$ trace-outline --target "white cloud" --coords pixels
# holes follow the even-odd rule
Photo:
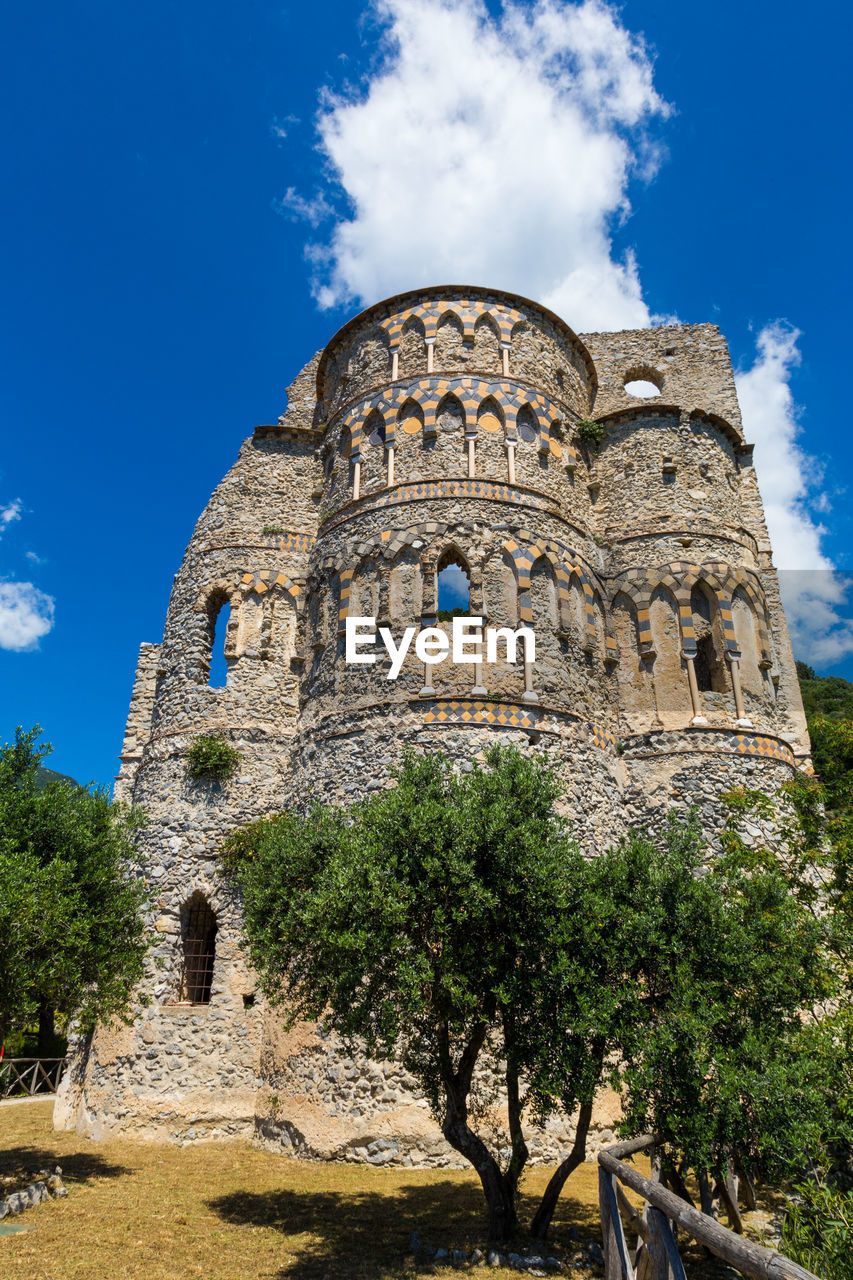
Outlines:
[[[30,650],[37,647],[38,641],[52,629],[54,614],[54,601],[29,582],[8,582],[0,582],[0,648],[16,651]]]
[[[810,664],[832,665],[853,651],[853,622],[840,616],[850,584],[840,577],[820,545],[826,529],[812,517],[810,510],[826,511],[828,498],[816,490],[821,472],[799,446],[798,410],[790,388],[791,376],[800,363],[799,330],[780,320],[761,329],[757,341],[757,357],[752,367],[736,375],[737,389],[747,438],[756,444],[755,462],[795,653]]]
[[[22,503],[20,499],[15,499],[4,507],[0,508],[0,535],[4,531],[9,524],[20,518],[23,508]]]
[[[629,179],[650,180],[660,155],[646,133],[651,122],[670,111],[653,87],[651,60],[640,39],[622,27],[615,9],[598,0],[569,5],[558,0],[506,4],[500,17],[491,17],[481,0],[373,0],[372,13],[384,27],[378,66],[362,91],[326,97],[318,119],[319,149],[326,163],[327,181],[310,199],[288,192],[284,205],[313,222],[329,203],[341,209],[325,241],[307,248],[320,306],[370,301],[423,284],[460,282],[507,288],[540,299],[580,330],[646,326],[650,321],[633,255],[615,258],[611,230],[628,212]]]

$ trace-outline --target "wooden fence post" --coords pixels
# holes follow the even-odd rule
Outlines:
[[[651,1280],[686,1280],[684,1270],[675,1240],[670,1221],[662,1211],[650,1205],[648,1211],[648,1223],[650,1230],[649,1252],[651,1259]]]
[[[599,1198],[605,1266],[605,1280],[634,1280],[634,1269],[630,1262],[615,1190],[616,1178],[600,1167],[599,1172]]]

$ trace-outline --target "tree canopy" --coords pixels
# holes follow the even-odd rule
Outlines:
[[[553,1111],[578,1112],[576,1142],[553,1176],[531,1229],[544,1236],[565,1178],[583,1158],[594,1091],[605,1079],[624,1086],[628,1128],[658,1127],[692,1166],[721,1168],[734,1137],[756,1152],[773,1122],[768,1096],[793,1113],[808,1094],[809,1134],[822,1126],[821,1091],[805,1090],[797,1073],[776,1069],[802,1008],[829,990],[822,926],[772,866],[743,864],[734,857],[709,861],[697,824],[672,819],[657,838],[635,833],[598,857],[586,860],[555,810],[560,785],[544,760],[495,746],[470,772],[456,771],[442,756],[405,756],[392,788],[347,810],[318,805],[251,824],[229,838],[224,859],[243,889],[247,954],[271,1003],[282,1005],[288,1019],[322,1020],[347,1038],[362,1038],[371,1052],[397,1056],[420,1083],[448,1142],[476,1168],[486,1196],[491,1237],[504,1240],[517,1230],[516,1192],[528,1156],[522,1124],[540,1124]],[[503,1085],[510,1139],[508,1158],[489,1147],[480,1118],[487,1102],[478,1066],[484,1053],[505,1064]],[[774,1156],[784,1163],[803,1155],[797,1136]]]
[[[75,1013],[83,1025],[117,1014],[126,1006],[132,988],[141,976],[145,944],[142,918],[143,888],[130,871],[134,852],[131,835],[140,817],[110,803],[105,792],[64,781],[45,781],[39,764],[51,747],[37,744],[40,730],[17,730],[15,742],[0,747],[0,1042],[48,1015]]]

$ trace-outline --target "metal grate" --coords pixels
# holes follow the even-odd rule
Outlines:
[[[215,952],[215,941],[217,930],[216,917],[208,904],[200,895],[189,901],[182,914],[183,956],[183,974],[181,986],[181,1000],[194,1004],[207,1004],[210,1000]]]

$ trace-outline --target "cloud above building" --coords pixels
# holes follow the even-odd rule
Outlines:
[[[634,257],[614,255],[612,231],[629,211],[629,180],[649,181],[660,157],[649,127],[669,110],[653,86],[652,61],[641,40],[622,27],[615,9],[594,0],[575,5],[539,0],[533,4],[507,4],[499,17],[491,17],[480,0],[375,0],[371,12],[383,29],[380,60],[365,83],[350,92],[325,95],[317,123],[325,180],[313,193],[286,192],[284,209],[325,232],[308,246],[315,296],[322,307],[373,301],[404,289],[443,282],[486,284],[536,297],[580,329],[639,327],[650,322]]]

